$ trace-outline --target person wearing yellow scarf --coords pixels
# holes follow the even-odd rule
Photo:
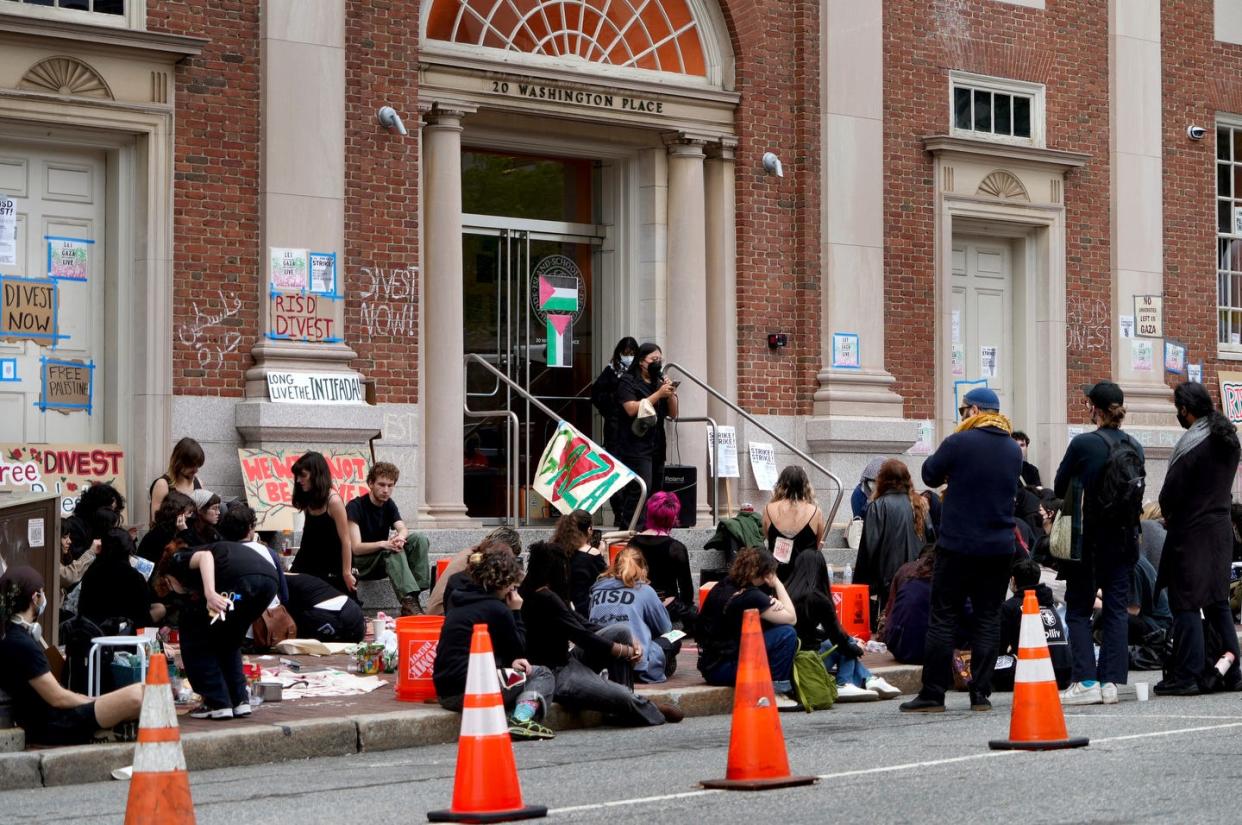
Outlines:
[[[1003,430],[1007,434],[1012,434],[1013,428],[1009,419],[998,412],[988,411],[981,411],[963,420],[956,428],[955,432],[963,432],[971,429],[991,427]]]

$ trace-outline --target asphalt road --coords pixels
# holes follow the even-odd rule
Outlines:
[[[821,776],[816,786],[752,794],[701,791],[696,782],[724,775],[729,728],[728,717],[687,720],[680,725],[638,730],[601,729],[561,733],[554,741],[515,744],[525,801],[551,807],[550,821],[580,823],[752,823],[856,822],[1155,823],[1238,822],[1235,792],[1242,769],[1242,693],[1137,702],[1131,687],[1119,705],[1066,709],[1070,734],[1092,737],[1089,748],[1043,753],[990,751],[986,741],[1007,736],[1009,696],[995,696],[996,711],[971,713],[964,693],[951,696],[949,713],[930,715],[898,714],[895,701],[839,706],[826,712],[781,715],[792,771]],[[197,773],[191,778],[199,825],[285,823],[415,823],[425,821],[426,810],[448,807],[452,792],[455,746],[436,747]],[[63,822],[87,825],[122,822],[128,784],[117,783],[0,793],[0,823]]]

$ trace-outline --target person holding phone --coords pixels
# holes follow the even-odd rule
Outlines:
[[[657,683],[665,681],[675,673],[678,654],[681,648],[680,636],[675,641],[667,636],[674,631],[669,614],[657,593],[648,582],[646,565],[642,552],[636,547],[625,547],[590,590],[590,622],[604,628],[620,624],[627,624],[642,652],[634,667],[635,674],[642,682]]]
[[[676,383],[663,375],[662,351],[658,345],[648,342],[641,345],[628,372],[620,378],[616,396],[627,417],[618,431],[617,458],[644,481],[649,496],[662,487],[666,452],[664,423],[667,418],[676,418],[679,413]],[[627,529],[637,507],[640,492],[638,483],[633,483],[621,492],[625,495],[617,512],[618,528]]]

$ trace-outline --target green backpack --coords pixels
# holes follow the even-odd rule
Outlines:
[[[838,691],[834,677],[828,673],[825,664],[825,659],[833,650],[821,654],[808,650],[798,650],[793,661],[792,678],[797,700],[807,712],[831,708],[837,699]]]

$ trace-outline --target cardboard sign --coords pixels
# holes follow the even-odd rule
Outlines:
[[[295,481],[291,467],[306,451],[302,449],[258,449],[240,448],[238,452],[247,502],[255,511],[258,519],[257,528],[261,530],[293,530],[295,511],[292,502]],[[334,489],[345,503],[369,491],[365,481],[369,466],[369,458],[360,450],[326,450],[322,451],[331,470]]]
[[[34,493],[54,493],[60,496],[60,512],[64,515],[71,514],[83,490],[92,483],[108,483],[125,495],[124,450],[117,444],[66,444],[0,443],[0,490],[21,494]]]
[[[720,465],[718,477],[723,478],[740,478],[736,432],[733,426],[719,426],[717,430],[719,437],[719,447]],[[713,432],[709,426],[706,430],[709,470],[713,463]]]
[[[312,403],[336,405],[356,405],[365,403],[365,396],[359,374],[353,373],[309,373],[268,371],[267,376],[270,400],[279,403]]]
[[[1236,425],[1242,425],[1242,373],[1221,371],[1218,375],[1220,384],[1221,404],[1221,412],[1225,415]]]
[[[41,358],[41,390],[40,399],[37,405],[43,411],[56,410],[66,415],[74,411],[84,411],[89,415],[92,410],[93,386],[93,373],[95,368],[93,364],[79,361],[64,361],[46,358]]]
[[[1158,338],[1163,337],[1163,297],[1159,295],[1136,295],[1134,299],[1135,307],[1135,317],[1138,337]]]
[[[539,459],[532,489],[564,514],[580,509],[593,513],[606,501],[634,479],[634,473],[567,422],[562,421]]]
[[[0,277],[0,339],[11,340],[31,340],[43,344],[53,344],[57,339],[57,316],[58,294],[56,282],[50,279],[31,279]]]
[[[748,442],[749,453],[752,471],[759,490],[772,491],[778,478],[778,473],[775,460],[775,454],[773,445],[769,443]]]
[[[332,303],[324,297],[311,294],[274,292],[270,296],[270,310],[271,328],[267,337],[280,340],[289,340],[320,343],[341,341],[334,316]]]

